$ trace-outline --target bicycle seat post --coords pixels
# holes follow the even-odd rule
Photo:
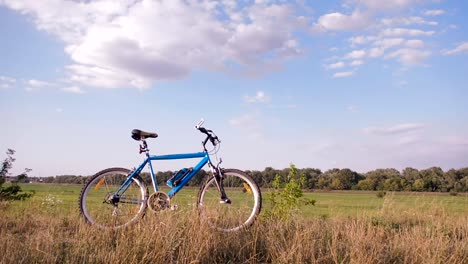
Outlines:
[[[146,155],[149,156],[149,151],[147,143],[145,139],[140,140],[143,142],[143,145],[140,144],[140,149],[139,153],[142,154],[140,153],[146,152]]]

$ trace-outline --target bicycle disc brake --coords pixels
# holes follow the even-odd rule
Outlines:
[[[149,198],[148,197],[147,204],[151,211],[157,212],[170,208],[170,199],[168,195],[166,193],[158,191],[158,192],[153,193]]]

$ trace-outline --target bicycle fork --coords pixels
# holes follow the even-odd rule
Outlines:
[[[223,204],[231,204],[231,201],[227,196],[224,189],[223,182],[223,170],[218,166],[221,164],[222,160],[221,159],[216,167],[215,167],[210,164],[210,167],[214,177],[216,185],[220,193],[220,203]]]

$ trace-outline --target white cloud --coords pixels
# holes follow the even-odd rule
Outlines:
[[[374,42],[373,44],[383,49],[383,50],[394,47],[401,46],[405,46],[411,48],[420,48],[424,47],[424,42],[421,40],[415,39],[407,40],[403,38],[383,38]]]
[[[353,30],[367,27],[369,25],[370,19],[369,15],[358,10],[356,10],[350,15],[346,15],[338,12],[326,14],[319,17],[318,21],[316,26],[325,31],[342,31]]]
[[[360,59],[365,57],[366,55],[366,51],[361,49],[362,50],[356,50],[352,51],[345,56],[346,59]]]
[[[467,53],[468,51],[468,42],[465,42],[458,45],[458,46],[453,49],[447,50],[443,50],[442,53],[444,55],[452,55],[462,53]]]
[[[364,5],[369,8],[375,10],[388,10],[404,8],[410,5],[421,1],[419,0],[356,0],[356,2],[357,2]]]
[[[407,47],[412,48],[423,48],[425,45],[423,41],[421,40],[413,39],[415,40],[407,40],[405,44]]]
[[[340,61],[340,62],[333,63],[326,66],[327,69],[336,69],[343,68],[345,65],[345,63]]]
[[[338,72],[333,75],[333,78],[340,78],[349,77],[355,74],[353,73],[355,72],[349,71],[345,71],[347,72]]]
[[[381,20],[381,23],[385,26],[390,26],[407,25],[405,26],[412,25],[424,25],[437,26],[439,22],[433,21],[427,21],[421,17],[413,16],[409,17],[402,17],[386,18]]]
[[[384,48],[380,47],[376,48],[373,48],[369,50],[369,57],[374,58],[380,57],[383,56],[384,52],[385,52]]]
[[[76,86],[71,86],[69,87],[65,87],[61,89],[61,90],[65,92],[79,94],[83,94],[87,92],[83,90],[80,87]]]
[[[0,83],[0,90],[4,90],[12,88],[11,87],[11,85],[7,83]]]
[[[16,79],[11,77],[4,76],[0,76],[0,81],[3,82],[12,83],[16,83]]]
[[[16,79],[14,78],[9,77],[5,76],[0,76],[0,89],[4,90],[9,89],[13,87],[12,85],[16,83]]]
[[[39,88],[52,87],[56,85],[54,84],[49,82],[43,81],[32,79],[28,81],[27,84],[32,87]]]
[[[361,45],[367,43],[369,41],[369,37],[361,36],[357,36],[353,37],[350,37],[352,38],[348,39],[352,46]]]
[[[403,64],[409,65],[413,65],[422,64],[426,58],[427,59],[431,54],[431,52],[427,50],[423,50],[407,48],[403,48],[396,51],[389,54],[389,55],[385,56],[385,58],[392,58],[396,59]]]
[[[268,102],[270,101],[270,97],[266,95],[263,91],[258,91],[255,96],[244,96],[244,101],[248,103],[263,103]]]
[[[384,49],[390,48],[395,46],[399,46],[405,43],[405,39],[401,38],[384,38],[374,42],[374,45],[378,46]]]
[[[424,11],[424,13],[423,14],[427,16],[438,16],[446,13],[444,12],[446,11],[439,9],[435,9],[433,10],[428,10]]]
[[[350,65],[353,66],[359,66],[363,64],[364,62],[361,60],[355,60],[351,62]]]
[[[390,28],[392,29],[387,29],[383,30],[380,34],[385,37],[392,37],[411,36],[413,37],[418,36],[431,36],[435,34],[435,31],[425,31],[418,29],[397,28]]]
[[[301,54],[301,48],[293,33],[303,27],[304,19],[295,15],[295,9],[289,4],[278,4],[274,2],[238,4],[234,1],[225,1],[221,3],[209,1],[183,1],[171,0],[153,1],[149,0],[135,1],[115,1],[107,0],[85,1],[67,1],[45,0],[40,2],[4,0],[3,5],[32,17],[38,28],[58,36],[66,45],[65,49],[73,62],[67,69],[71,81],[87,85],[109,88],[122,87],[148,88],[156,80],[179,79],[188,76],[193,69],[223,71],[234,63],[246,69],[256,69],[267,66],[274,60],[281,62],[286,58]]]
[[[363,129],[363,130],[366,134],[387,135],[391,135],[408,133],[422,129],[427,126],[425,124],[419,123],[404,123],[400,124],[388,127],[368,127]]]

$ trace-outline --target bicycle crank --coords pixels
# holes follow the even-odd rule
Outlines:
[[[170,199],[168,195],[166,193],[158,191],[158,192],[153,193],[149,198],[148,197],[147,204],[151,211],[157,212],[170,208]]]

